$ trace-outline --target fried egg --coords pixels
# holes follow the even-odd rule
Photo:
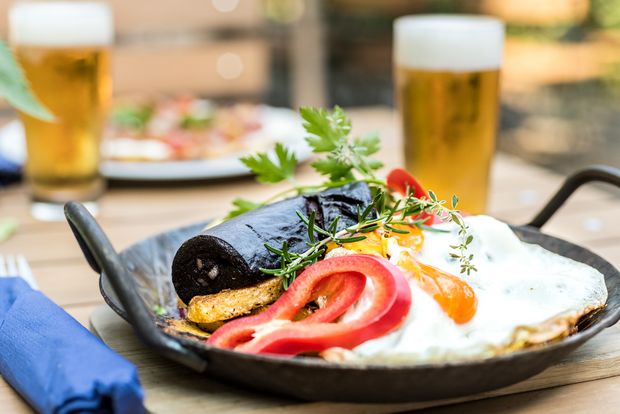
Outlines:
[[[527,347],[547,343],[572,333],[580,317],[604,306],[607,298],[604,276],[597,270],[587,265],[553,253],[537,245],[522,242],[506,224],[488,216],[472,216],[464,219],[474,237],[468,249],[478,270],[469,275],[461,274],[459,262],[450,255],[453,251],[450,246],[459,244],[458,228],[450,222],[433,227],[436,231],[423,231],[423,245],[409,246],[392,237],[387,238],[383,255],[402,269],[409,279],[412,296],[412,304],[407,319],[398,329],[383,337],[368,341],[351,350],[333,348],[323,352],[323,357],[330,360],[393,362],[431,362],[489,357]],[[341,317],[344,321],[356,319],[368,306],[372,297],[372,284],[368,284],[360,300]],[[331,251],[329,255],[349,254],[360,250],[360,244],[348,251],[342,247]]]

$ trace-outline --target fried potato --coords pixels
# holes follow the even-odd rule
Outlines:
[[[208,339],[211,333],[199,328],[196,324],[189,321],[169,318],[158,320],[157,323],[162,330],[166,333],[175,336],[185,338],[189,337],[193,338],[204,339]]]
[[[193,297],[188,306],[187,319],[203,326],[208,326],[212,329],[217,327],[217,322],[223,321],[252,313],[256,309],[273,303],[283,292],[282,280],[278,277],[274,277],[258,284],[244,288],[229,290],[224,290],[218,293],[214,294]]]

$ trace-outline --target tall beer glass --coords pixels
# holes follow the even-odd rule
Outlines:
[[[14,3],[9,13],[10,41],[17,59],[21,65],[34,93],[53,113],[55,120],[51,122],[41,121],[23,113],[19,114],[25,129],[27,145],[26,174],[33,201],[32,212],[35,217],[45,220],[62,219],[62,204],[71,200],[84,201],[93,210],[97,210],[95,201],[103,192],[104,182],[99,173],[99,144],[107,108],[111,97],[111,80],[109,66],[109,47],[113,38],[113,26],[112,15],[106,4],[97,2],[46,2],[25,1]]]
[[[477,16],[420,15],[397,18],[394,27],[394,56],[396,83],[396,94],[402,125],[406,167],[428,188],[433,190],[440,197],[449,201],[453,194],[460,196],[459,208],[474,214],[483,213],[486,207],[489,182],[489,167],[494,152],[498,115],[499,77],[503,45],[504,29],[502,22],[492,18]]]

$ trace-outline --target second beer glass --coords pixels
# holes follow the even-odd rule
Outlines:
[[[26,134],[27,148],[26,174],[33,201],[33,216],[46,220],[62,219],[62,205],[69,200],[83,201],[92,210],[96,210],[95,200],[103,192],[104,182],[99,173],[99,145],[107,109],[111,96],[111,81],[109,65],[109,47],[113,37],[112,15],[106,4],[95,2],[35,2],[26,1],[15,3],[9,13],[10,37],[12,47],[36,96],[49,108],[55,117],[55,121],[47,122],[20,113]]]
[[[494,152],[498,115],[499,76],[503,45],[504,29],[502,22],[492,18],[473,16],[428,15],[402,17],[396,20],[394,28],[394,59],[396,74],[396,92],[403,134],[406,166],[426,187],[433,190],[441,198],[450,200],[454,193],[460,197],[459,209],[478,215],[486,210],[490,163]]]

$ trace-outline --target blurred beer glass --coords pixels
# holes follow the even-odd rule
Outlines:
[[[396,74],[396,94],[402,126],[406,168],[428,188],[433,190],[439,197],[449,200],[455,193],[460,197],[459,208],[476,215],[486,210],[490,163],[494,152],[498,117],[499,80],[504,34],[504,24],[496,19],[479,16],[420,15],[397,18],[394,27],[394,59]]]
[[[62,219],[62,204],[75,199],[84,202],[93,212],[97,211],[96,199],[102,194],[105,184],[99,173],[99,144],[111,95],[111,79],[109,66],[110,48],[113,37],[113,23],[111,11],[106,4],[98,2],[52,2],[23,1],[14,3],[9,12],[9,31],[12,48],[35,94],[54,114],[55,120],[51,122],[42,121],[20,112],[26,135],[27,147],[26,174],[33,202],[32,213],[37,218],[45,220]]]

